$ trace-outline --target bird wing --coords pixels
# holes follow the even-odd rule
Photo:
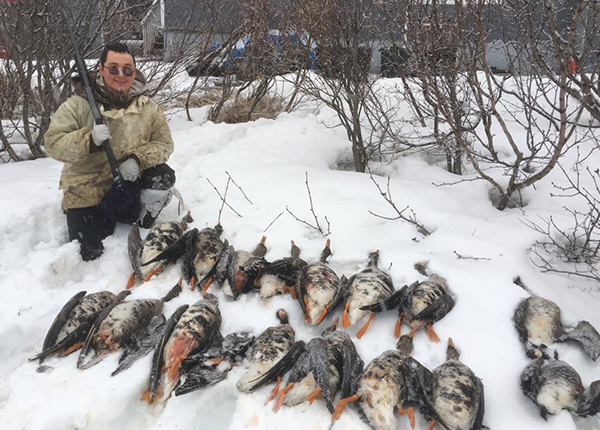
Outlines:
[[[63,307],[59,312],[52,324],[45,338],[42,349],[43,352],[55,345],[59,333],[67,320],[68,317],[72,310],[80,303],[82,298],[86,295],[86,291],[81,291],[74,295]],[[39,358],[44,359],[40,356]]]
[[[128,235],[128,253],[130,261],[136,277],[139,281],[140,280],[144,279],[141,269],[142,266],[140,260],[143,244],[143,242],[141,238],[139,226],[135,223],[131,228]]]
[[[587,321],[580,321],[576,328],[563,334],[559,337],[558,341],[574,340],[580,343],[585,352],[595,361],[600,355],[600,335],[596,329]]]

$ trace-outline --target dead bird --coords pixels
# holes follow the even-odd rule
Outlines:
[[[454,346],[452,339],[448,339],[447,360],[425,377],[418,378],[423,395],[419,397],[426,401],[419,404],[420,411],[431,423],[428,430],[433,429],[438,422],[448,430],[477,430],[487,428],[482,424],[485,411],[484,387],[481,381],[468,366],[459,361],[459,352]]]
[[[522,391],[536,406],[541,416],[546,420],[549,414],[554,415],[565,409],[576,415],[583,417],[594,415],[600,412],[600,381],[596,381],[591,384],[589,396],[586,400],[585,391],[580,376],[574,368],[564,361],[554,360],[548,362],[542,357],[529,364],[520,375],[520,386]]]
[[[148,389],[141,397],[149,403],[153,403],[159,399],[167,399],[180,383],[180,379],[184,371],[182,364],[184,360],[194,354],[207,351],[210,347],[221,341],[220,327],[222,320],[217,297],[207,292],[204,298],[191,305],[184,305],[178,308],[168,321],[162,338],[154,353]]]
[[[47,356],[57,353],[63,356],[67,355],[77,350],[83,346],[86,337],[94,322],[103,310],[122,301],[126,297],[131,293],[128,291],[124,291],[116,295],[108,291],[102,291],[86,295],[86,291],[81,291],[74,296],[65,304],[56,317],[45,338],[41,352],[29,360],[31,361],[39,359],[41,364]]]
[[[278,294],[282,294],[290,292],[295,294],[294,288],[297,282],[298,276],[302,268],[309,263],[300,258],[301,250],[292,239],[291,246],[290,257],[281,258],[272,262],[267,262],[263,268],[257,280],[257,286],[260,290],[260,298],[265,299]]]
[[[175,396],[186,394],[217,383],[225,379],[229,371],[235,366],[240,365],[248,350],[254,342],[254,336],[246,332],[236,332],[228,334],[224,339],[217,335],[215,342],[205,351],[200,351],[190,355],[184,359],[181,366],[184,376],[184,380],[175,390]]]
[[[375,304],[361,307],[363,311],[380,312],[398,307],[399,316],[394,333],[396,337],[400,336],[402,320],[406,319],[411,329],[410,336],[413,336],[418,329],[426,327],[430,340],[438,342],[439,338],[433,329],[433,323],[443,318],[454,306],[455,302],[449,292],[446,280],[437,274],[432,274],[423,282],[418,281],[408,286],[404,286],[386,299]]]
[[[389,275],[377,267],[379,259],[379,250],[370,253],[367,268],[349,278],[347,282],[348,286],[344,288],[348,295],[345,300],[345,303],[342,322],[344,329],[354,324],[368,313],[360,308],[374,304],[389,298],[394,292],[393,281]],[[361,338],[375,315],[371,312],[367,321],[355,337]]]
[[[227,250],[229,246],[228,242],[220,239],[223,230],[222,225],[218,224],[213,228],[205,228],[201,230],[193,229],[187,232],[178,240],[167,248],[161,253],[152,259],[142,264],[144,266],[162,260],[166,260],[173,263],[183,256],[183,271],[184,279],[194,288],[198,283],[203,293],[208,289],[212,281],[218,264],[223,255]]]
[[[395,413],[397,407],[400,415],[408,415],[411,427],[415,428],[415,418],[412,406],[403,409],[405,403],[415,402],[422,404],[424,399],[419,396],[418,378],[419,372],[429,372],[419,362],[410,357],[412,350],[412,337],[404,335],[399,338],[396,350],[390,350],[386,351],[374,359],[368,364],[359,380],[357,389],[355,394],[345,399],[341,399],[332,418],[335,420],[339,418],[347,404],[353,402],[361,418],[376,430],[393,430],[397,428]]]
[[[215,273],[215,281],[221,288],[225,294],[237,298],[240,294],[249,292],[253,287],[262,270],[266,264],[265,256],[267,251],[265,244],[266,236],[263,236],[260,241],[251,253],[243,250],[236,250],[230,245],[224,253],[217,265]]]
[[[77,364],[77,368],[86,369],[96,364],[108,355],[128,343],[133,348],[131,341],[143,330],[152,324],[156,330],[161,330],[160,318],[164,303],[176,297],[181,291],[181,281],[161,299],[139,299],[117,303],[103,310],[95,321],[86,338],[85,343],[80,353]],[[151,341],[149,347],[144,353],[149,352],[153,345]],[[153,321],[154,317],[159,317],[158,321]]]
[[[310,340],[290,370],[286,386],[277,394],[274,408],[275,412],[283,405],[293,406],[305,401],[313,402],[317,397],[322,397],[329,411],[334,414],[334,398],[338,392],[342,398],[346,398],[356,391],[359,378],[363,371],[364,364],[358,353],[352,340],[345,332],[336,330],[337,321],[320,336]]]
[[[345,295],[344,287],[347,281],[345,277],[340,278],[327,264],[327,259],[331,255],[330,240],[328,239],[322,252],[319,263],[308,264],[301,269],[296,283],[295,290],[297,298],[300,304],[306,321],[311,325],[319,325],[329,313],[334,310],[343,299]]]
[[[588,321],[582,321],[574,328],[565,329],[561,321],[561,310],[554,302],[538,296],[531,296],[519,303],[513,315],[513,322],[526,351],[526,355],[531,358],[550,358],[547,351],[553,343],[571,340],[577,341],[588,355],[595,361],[600,355],[600,334]]]
[[[247,369],[243,376],[239,379],[236,385],[239,391],[249,393],[267,384],[290,369],[296,361],[299,355],[304,349],[304,342],[300,341],[296,342],[294,329],[289,324],[288,315],[283,309],[279,309],[276,314],[280,322],[280,325],[269,327],[262,332],[255,340],[252,345],[248,360],[249,364]],[[279,388],[277,384],[275,391]]]
[[[181,238],[187,228],[187,225],[193,221],[190,211],[180,222],[167,222],[161,223],[151,228],[144,240],[141,239],[139,226],[135,224],[132,226],[128,235],[128,254],[134,271],[131,275],[127,284],[127,288],[132,288],[136,282],[144,282],[150,279],[154,275],[161,272],[170,263],[167,259],[152,260]],[[144,263],[153,260],[153,262],[145,264]]]

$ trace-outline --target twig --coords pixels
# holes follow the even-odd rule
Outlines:
[[[319,222],[318,217],[315,212],[314,209],[311,192],[308,181],[308,174],[309,173],[305,172],[306,179],[305,182],[308,194],[310,206],[310,210],[313,216],[316,225],[312,225],[306,221],[299,219],[296,215],[291,212],[286,205],[286,211],[293,217],[298,221],[320,232],[322,235],[327,236],[331,234],[330,229],[330,224],[328,219],[326,216],[324,217],[327,224],[327,233],[325,233]]]
[[[240,191],[246,200],[251,204],[253,204],[253,203],[247,196],[243,190],[233,179],[229,173],[230,172],[225,171],[225,172],[231,180],[233,183]]]
[[[454,250],[453,253],[460,259],[479,260],[485,260],[489,261],[492,259],[490,258],[482,257],[478,257],[464,256],[456,252],[456,250]]]
[[[308,174],[309,173],[305,172],[305,183],[307,190],[308,195],[310,204],[310,210],[313,215],[314,218],[319,231],[323,234],[323,231],[319,223],[317,215],[315,213],[312,198],[312,196],[308,181]]]
[[[265,232],[270,228],[272,224],[274,224],[277,219],[282,216],[284,212],[281,212],[268,226],[264,229],[264,233]]]
[[[295,220],[300,222],[313,229],[317,230],[321,233],[323,234],[323,231],[317,226],[311,224],[304,220],[302,220],[295,215],[295,214],[291,212],[287,206],[286,205],[286,210]],[[328,232],[327,235],[329,234]]]
[[[221,208],[219,210],[218,221],[220,222],[222,210],[225,205],[230,208],[233,212],[241,218],[244,218],[232,207],[226,202],[226,198],[231,178],[228,178],[224,195],[223,197],[220,192],[218,190],[210,180],[208,177],[207,180],[208,181],[219,196],[221,198],[222,202]]]
[[[376,186],[384,200],[394,209],[398,216],[394,217],[386,217],[375,213],[369,210],[371,214],[382,219],[393,220],[401,219],[410,223],[417,227],[418,231],[425,236],[428,236],[431,232],[421,224],[417,220],[415,212],[407,206],[403,210],[399,210],[392,198],[390,187],[390,177],[387,178],[387,191],[383,191],[373,176],[371,172],[369,172],[370,177],[373,182]],[[408,216],[404,214],[408,209],[412,215]]]

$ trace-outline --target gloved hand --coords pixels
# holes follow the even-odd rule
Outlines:
[[[93,143],[100,148],[102,146],[103,142],[111,137],[109,129],[107,125],[103,124],[97,124],[93,127],[91,135]]]
[[[130,158],[126,160],[119,166],[119,170],[124,180],[129,181],[135,181],[139,177],[140,171],[140,167],[138,163],[135,158]]]

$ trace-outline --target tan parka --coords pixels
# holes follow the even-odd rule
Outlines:
[[[64,163],[59,186],[64,192],[62,206],[63,210],[67,209],[97,206],[110,187],[113,181],[107,157],[103,147],[99,150],[91,141],[91,132],[94,125],[94,119],[89,103],[83,96],[74,95],[58,108],[45,135],[45,144],[48,155]],[[106,110],[103,105],[99,104],[101,115],[111,134],[110,144],[118,164],[128,158],[135,156],[140,163],[141,170],[166,162],[174,148],[170,130],[164,114],[159,106],[149,97],[143,94],[146,88],[146,78],[138,71],[134,82],[128,96],[131,101],[127,108]],[[101,76],[97,75],[95,83],[105,88]]]

